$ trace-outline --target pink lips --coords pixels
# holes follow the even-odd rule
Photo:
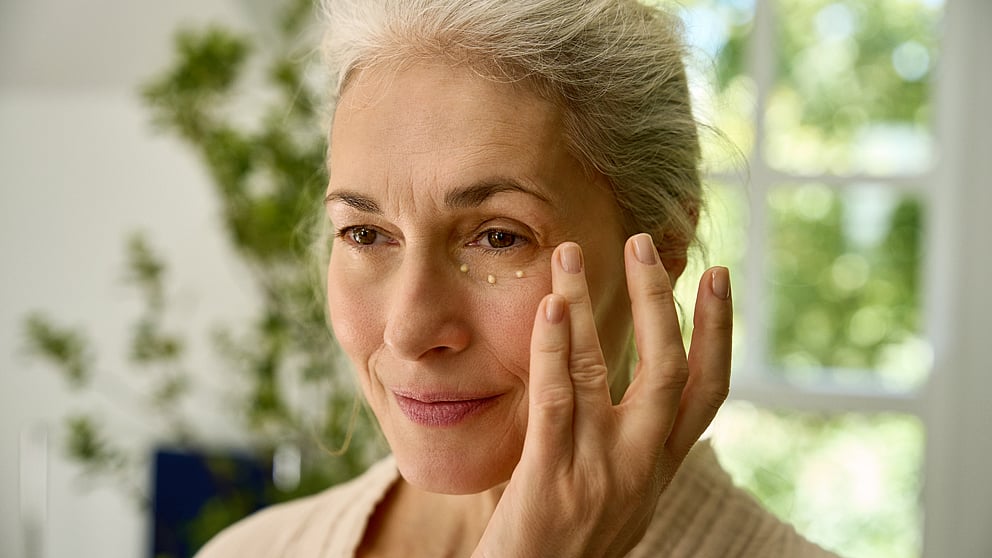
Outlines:
[[[498,396],[467,398],[444,396],[404,394],[394,393],[396,402],[401,410],[412,422],[425,426],[436,427],[453,426],[472,416],[480,413],[492,406],[496,401]]]

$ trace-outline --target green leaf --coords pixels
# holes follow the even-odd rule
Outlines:
[[[50,319],[40,314],[35,313],[28,316],[24,324],[28,352],[34,356],[54,364],[62,374],[65,381],[73,388],[80,388],[86,386],[91,378],[92,359],[85,336],[79,331],[55,325]]]

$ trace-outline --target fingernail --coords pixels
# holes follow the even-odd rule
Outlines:
[[[636,258],[642,263],[646,265],[653,265],[657,263],[657,253],[651,236],[645,232],[637,235],[633,238],[634,248]]]
[[[731,292],[731,287],[729,277],[729,269],[722,267],[718,267],[711,271],[711,288],[714,294],[719,298],[726,301],[730,296]]]
[[[582,260],[581,253],[577,245],[573,244],[565,244],[559,252],[560,256],[560,262],[562,267],[566,272],[574,274],[579,273],[582,269]]]
[[[562,297],[558,296],[552,296],[547,299],[546,306],[546,318],[549,323],[553,324],[557,324],[562,321],[564,313],[564,301]]]

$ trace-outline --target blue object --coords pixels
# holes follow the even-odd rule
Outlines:
[[[190,558],[209,538],[228,525],[271,503],[272,461],[246,452],[199,451],[173,448],[159,448],[154,452],[152,505],[153,519],[153,532],[150,558]]]

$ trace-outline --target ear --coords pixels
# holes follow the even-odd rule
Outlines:
[[[661,260],[669,276],[670,281],[673,287],[686,268],[687,262],[686,250],[682,250],[682,256],[662,257]]]
[[[692,234],[688,235],[683,231],[669,230],[660,235],[661,241],[656,245],[663,264],[668,274],[673,287],[687,266],[687,253],[689,245],[692,239]],[[686,212],[688,218],[691,224],[691,231],[695,231],[698,221],[698,207],[689,207]]]

